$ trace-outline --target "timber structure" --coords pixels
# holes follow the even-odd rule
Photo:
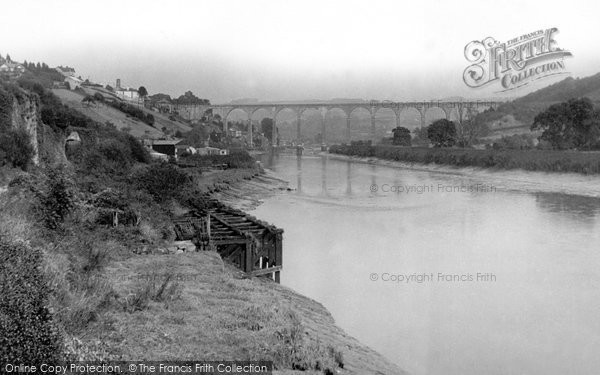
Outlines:
[[[260,220],[240,210],[234,209],[217,202],[212,202],[211,208],[190,212],[174,221],[177,240],[191,240],[198,250],[208,250],[217,251],[224,260],[231,262],[251,277],[266,276],[273,278],[276,282],[280,283],[280,273],[282,269],[282,238],[283,230]]]

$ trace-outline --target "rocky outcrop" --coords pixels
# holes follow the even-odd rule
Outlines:
[[[13,128],[25,130],[29,135],[34,149],[34,154],[32,160],[35,165],[39,164],[39,151],[38,130],[41,124],[40,107],[39,99],[37,95],[22,90],[18,98],[14,98],[13,102],[11,120]]]
[[[41,109],[42,105],[39,97],[36,93],[23,89],[13,84],[7,83],[0,83],[0,132],[9,129],[22,129],[28,133],[34,152],[32,159],[33,164],[49,164],[66,163],[67,161],[65,154],[65,135],[62,131],[43,124],[41,116]]]

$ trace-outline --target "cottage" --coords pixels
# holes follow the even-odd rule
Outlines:
[[[72,91],[78,88],[83,84],[83,80],[77,77],[73,76],[66,76],[64,81]]]
[[[117,96],[123,99],[131,101],[136,101],[140,99],[140,97],[138,91],[134,89],[129,88],[125,89],[124,88],[117,87],[114,91]]]
[[[172,157],[177,158],[177,150],[176,146],[182,141],[180,140],[153,140],[151,146],[152,150],[167,155],[168,157]]]
[[[176,152],[178,157],[185,153],[190,154],[188,155],[193,155],[197,153],[197,149],[191,146],[182,144],[177,144],[176,147]]]
[[[229,153],[230,152],[226,149],[221,149],[213,147],[202,147],[196,149],[198,154],[201,155],[228,155]]]
[[[54,69],[61,74],[66,77],[71,76],[75,76],[76,73],[74,68],[68,67],[59,66]]]
[[[153,150],[152,149],[149,153],[150,157],[155,160],[167,161],[169,160],[169,156],[165,154],[160,153]]]
[[[6,61],[0,65],[0,73],[9,74],[7,75],[15,76],[19,76],[25,72],[25,68],[22,64],[13,62],[11,61]]]

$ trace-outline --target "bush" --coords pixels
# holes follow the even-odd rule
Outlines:
[[[30,136],[25,130],[21,129],[13,130],[15,129],[10,129],[5,133],[0,135],[0,165],[4,164],[3,160],[11,164],[15,168],[21,168],[22,170],[26,170],[34,155],[34,146],[32,145]]]
[[[56,362],[61,359],[62,345],[62,340],[53,322],[51,314],[46,307],[48,295],[50,291],[44,275],[41,271],[42,255],[40,251],[21,244],[9,243],[0,240],[0,288],[3,294],[0,303],[0,363],[20,363],[35,364]]]
[[[179,192],[185,189],[192,181],[191,177],[176,166],[168,163],[158,163],[150,166],[133,175],[134,182],[139,188],[146,191],[158,202],[162,202],[171,198],[175,198],[179,196]]]
[[[75,189],[73,180],[63,167],[49,168],[46,172],[46,181],[41,188],[35,191],[39,202],[39,207],[45,226],[49,229],[56,229],[61,225],[65,218],[75,207]]]

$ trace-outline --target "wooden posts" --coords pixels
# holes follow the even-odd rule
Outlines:
[[[215,204],[214,208],[192,213],[175,220],[175,231],[178,240],[194,240],[197,247],[202,250],[216,250],[224,260],[228,260],[234,263],[251,277],[268,275],[276,281],[280,282],[280,274],[282,267],[282,230],[255,218],[242,211],[233,209],[221,204]]]

